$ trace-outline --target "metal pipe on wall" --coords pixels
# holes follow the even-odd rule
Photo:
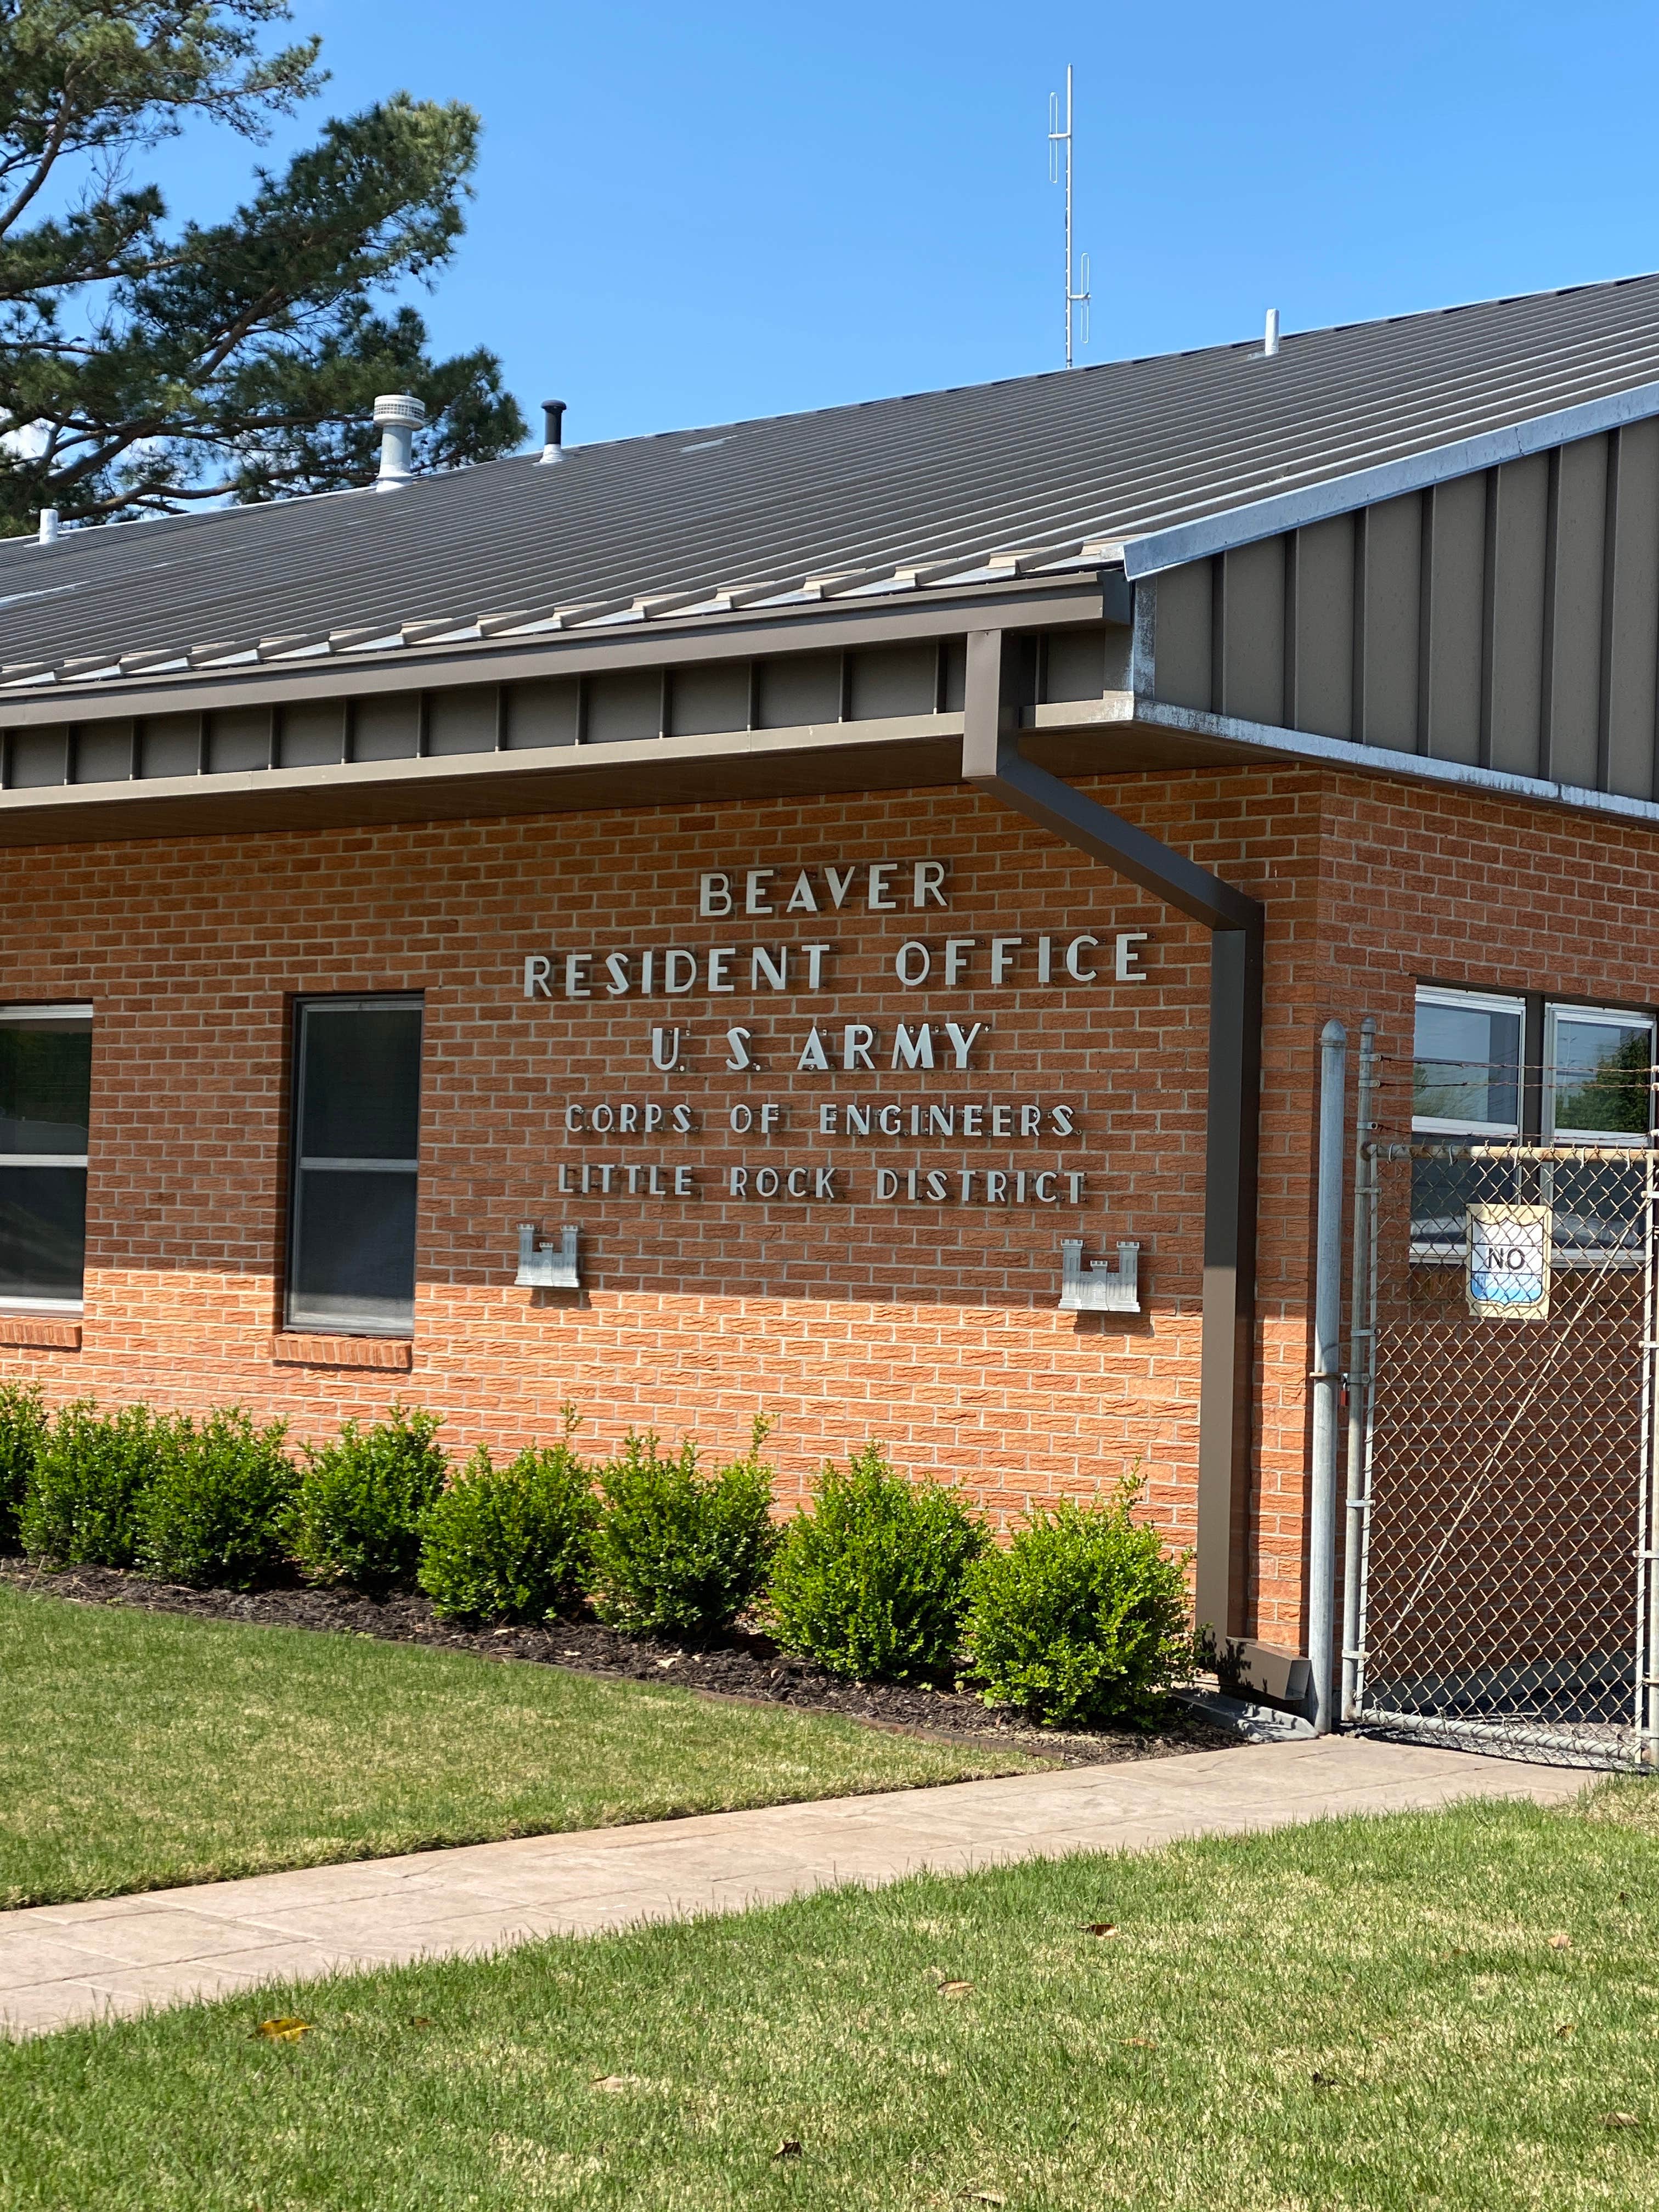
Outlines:
[[[1364,1521],[1365,1513],[1364,1437],[1373,1345],[1366,1293],[1370,1271],[1370,1180],[1376,1170],[1367,1148],[1372,1139],[1376,1020],[1369,1015],[1362,1021],[1359,1047],[1354,1155],[1352,1254],[1349,1316],[1348,1399],[1346,1527],[1343,1560],[1343,1623],[1340,1720],[1346,1725],[1356,1717]]]
[[[1312,1436],[1310,1510],[1308,1644],[1315,1734],[1326,1735],[1333,1726],[1338,1434],[1340,1391],[1341,1243],[1344,1193],[1345,1094],[1347,1038],[1343,1024],[1332,1018],[1322,1031],[1314,1312]]]

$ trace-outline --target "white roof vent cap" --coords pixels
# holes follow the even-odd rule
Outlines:
[[[55,507],[44,507],[40,511],[38,538],[39,543],[48,544],[56,541],[60,534],[60,511]]]
[[[418,398],[406,394],[380,395],[374,400],[373,421],[383,432],[376,489],[398,489],[412,477],[412,442],[415,431],[426,423],[426,406]]]
[[[1270,307],[1266,312],[1263,350],[1264,358],[1275,356],[1279,349],[1279,312],[1277,307]]]

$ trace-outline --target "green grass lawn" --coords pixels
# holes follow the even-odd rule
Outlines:
[[[1014,1753],[931,1743],[831,1717],[714,1702],[670,1687],[601,1681],[538,1665],[506,1663],[347,1635],[230,1624],[95,1606],[0,1589],[0,1905],[58,1901],[428,1847],[1019,1771],[1032,1764]]]
[[[538,1944],[499,1960],[391,1970],[61,2034],[0,2051],[0,2207],[198,2212],[515,2212],[550,2206],[667,2212],[861,2208],[878,2212],[1005,2203],[1011,2212],[1494,2212],[1650,2207],[1659,2201],[1659,1839],[1652,1799],[1613,1798],[1615,1819],[1496,1804],[1177,1847],[1144,1857],[1091,1857],[825,1895],[740,1917]],[[262,2039],[259,2021],[285,2014],[309,2023],[294,2042]]]

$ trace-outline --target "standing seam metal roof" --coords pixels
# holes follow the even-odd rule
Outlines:
[[[683,616],[723,586],[782,596],[806,578],[879,580],[902,567],[966,574],[1000,552],[1070,557],[1082,546],[1131,540],[1659,380],[1659,275],[1287,336],[1272,359],[1257,342],[568,449],[561,466],[540,467],[531,455],[419,480],[386,496],[365,491],[70,533],[52,545],[0,541],[0,683],[114,679],[120,658],[213,662],[398,646],[408,626],[493,624],[493,635],[613,618],[660,594]]]

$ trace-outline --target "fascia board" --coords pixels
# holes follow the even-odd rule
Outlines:
[[[781,796],[800,788],[789,764],[836,760],[850,771],[875,757],[912,753],[923,761],[942,746],[959,754],[964,715],[957,711],[709,735],[311,766],[12,789],[0,792],[0,847],[198,835],[245,835],[290,830],[477,818],[559,810],[561,786],[596,781],[606,788],[580,803],[605,808],[640,808],[667,803],[653,780],[746,769],[753,797]],[[923,783],[944,781],[936,766],[916,772]],[[855,776],[830,788],[861,788]]]
[[[1126,541],[1123,550],[1125,573],[1132,581],[1343,514],[1659,415],[1659,381],[1651,383],[1358,471],[1271,496],[1256,502]]]
[[[1659,825],[1659,803],[1506,771],[1302,732],[1139,697],[1134,701],[1133,726],[1148,730],[1163,730],[1222,742],[1264,755],[1283,766],[1316,765],[1464,790],[1484,797],[1594,813],[1649,825]]]

